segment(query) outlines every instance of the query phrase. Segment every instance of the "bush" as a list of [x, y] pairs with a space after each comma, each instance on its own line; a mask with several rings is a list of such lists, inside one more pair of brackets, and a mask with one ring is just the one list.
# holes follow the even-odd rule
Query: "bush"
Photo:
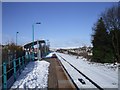
[[14, 60], [12, 59], [16, 58], [20, 57], [24, 55], [24, 49], [23, 51], [22, 46], [16, 46], [15, 43], [10, 43], [6, 45], [3, 45], [2, 50], [2, 61]]

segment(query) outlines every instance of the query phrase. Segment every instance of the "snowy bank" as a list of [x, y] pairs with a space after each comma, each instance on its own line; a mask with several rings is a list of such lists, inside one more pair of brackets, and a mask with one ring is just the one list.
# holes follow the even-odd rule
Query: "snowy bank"
[[24, 88], [22, 89], [29, 88], [46, 88], [47, 86], [48, 76], [48, 72], [50, 63], [45, 61], [37, 61], [33, 62], [30, 62], [25, 68], [22, 72], [18, 79], [16, 81], [11, 88]]
[[48, 58], [52, 57], [53, 54], [55, 54], [55, 52], [52, 52], [50, 53], [45, 57]]
[[[83, 58], [76, 59], [76, 56], [66, 54], [60, 53], [56, 53], [56, 55], [57, 55], [59, 59], [65, 67], [68, 72], [74, 81], [77, 85], [78, 87], [83, 88], [94, 88], [86, 78], [85, 78], [77, 72], [73, 69], [75, 68], [71, 68], [71, 67], [67, 62], [69, 62], [71, 64], [76, 68], [83, 73], [94, 82], [98, 85], [105, 89], [106, 88], [114, 90], [114, 89], [116, 90], [118, 87], [118, 72], [117, 67], [115, 70], [111, 69], [111, 66], [114, 66], [112, 65], [108, 65], [96, 63], [93, 64]], [[80, 78], [81, 78], [86, 82], [85, 86], [83, 83], [83, 85], [77, 80]], [[62, 58], [61, 58], [62, 57], [67, 61], [66, 63]], [[110, 68], [108, 68], [109, 66]]]

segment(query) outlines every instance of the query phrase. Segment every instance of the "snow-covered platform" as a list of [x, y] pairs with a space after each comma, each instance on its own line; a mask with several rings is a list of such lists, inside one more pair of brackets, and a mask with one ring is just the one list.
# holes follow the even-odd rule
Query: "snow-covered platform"
[[36, 61], [28, 63], [28, 64], [22, 72], [20, 76], [18, 78], [14, 83], [12, 87], [10, 88], [13, 89], [43, 89], [41, 88], [46, 89], [54, 89], [63, 88], [74, 90], [75, 88], [74, 84], [72, 83], [69, 77], [64, 70], [60, 61], [61, 60], [57, 60], [59, 59], [53, 55], [53, 57], [51, 57], [52, 53], [49, 58], [44, 58], [44, 59], [40, 61]]
[[11, 90], [13, 89], [17, 90], [15, 89], [31, 89], [32, 87], [32, 89], [47, 88], [48, 86], [47, 82], [48, 82], [49, 67], [50, 63], [43, 60], [41, 61], [29, 62], [27, 66], [25, 68], [21, 73], [21, 74], [15, 82], [11, 88]]

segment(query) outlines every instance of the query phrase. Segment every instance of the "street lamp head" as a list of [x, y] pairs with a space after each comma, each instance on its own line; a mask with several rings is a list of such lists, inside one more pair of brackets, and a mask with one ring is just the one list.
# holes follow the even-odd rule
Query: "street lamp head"
[[41, 22], [37, 22], [36, 24], [41, 24]]
[[15, 32], [18, 33], [20, 32]]

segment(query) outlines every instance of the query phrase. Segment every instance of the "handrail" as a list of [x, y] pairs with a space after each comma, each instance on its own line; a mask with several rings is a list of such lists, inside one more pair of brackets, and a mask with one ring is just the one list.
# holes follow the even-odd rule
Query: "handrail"
[[[11, 88], [6, 85], [8, 85], [7, 82], [13, 74], [14, 78], [14, 83], [16, 81], [17, 77], [17, 72], [19, 69], [19, 74], [20, 74], [22, 69], [24, 69], [24, 68], [31, 60], [31, 55], [28, 54], [28, 55], [23, 56], [16, 59], [14, 59], [8, 62], [8, 60], [6, 63], [6, 61], [1, 64], [0, 67], [1, 69], [2, 67], [3, 71], [1, 75], [0, 74], [0, 79], [4, 79], [2, 81], [2, 85], [1, 84], [0, 87], [2, 86], [3, 90], [4, 89]], [[10, 68], [8, 68], [8, 65], [10, 65]]]

